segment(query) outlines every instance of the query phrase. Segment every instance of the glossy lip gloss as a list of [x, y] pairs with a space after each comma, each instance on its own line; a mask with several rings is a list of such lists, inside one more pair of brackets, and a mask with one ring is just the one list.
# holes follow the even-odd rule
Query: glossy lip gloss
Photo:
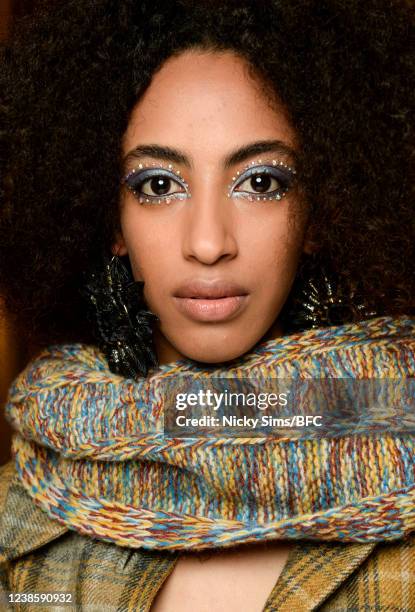
[[238, 295], [219, 298], [214, 298], [210, 299], [202, 298], [186, 298], [176, 297], [174, 298], [178, 307], [184, 314], [197, 321], [220, 321], [228, 319], [235, 315], [240, 311], [247, 301], [248, 295]]
[[180, 311], [190, 318], [197, 321], [223, 321], [231, 318], [237, 315], [247, 303], [249, 295], [248, 291], [240, 285], [232, 281], [224, 279], [191, 279], [180, 286], [173, 295], [176, 304]]

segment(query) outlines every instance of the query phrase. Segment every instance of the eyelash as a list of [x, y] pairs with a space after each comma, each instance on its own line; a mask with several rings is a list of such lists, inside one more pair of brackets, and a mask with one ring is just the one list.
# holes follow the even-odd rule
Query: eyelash
[[[238, 171], [232, 178], [232, 182], [228, 187], [228, 197], [236, 197], [246, 199], [250, 201], [258, 201], [281, 200], [287, 193], [291, 187], [296, 174], [296, 170], [290, 166], [281, 161], [273, 160], [269, 163], [262, 163], [262, 159], [252, 162], [244, 168], [242, 172]], [[279, 184], [279, 187], [271, 191], [261, 194], [244, 191], [236, 191], [236, 188], [252, 177], [268, 176]]]
[[[122, 180], [126, 186], [137, 198], [141, 204], [148, 203], [156, 203], [160, 204], [164, 202], [168, 203], [172, 200], [180, 200], [187, 199], [190, 195], [189, 187], [186, 181], [180, 175], [180, 170], [174, 170], [172, 165], [170, 164], [165, 168], [154, 163], [151, 167], [140, 163], [137, 168], [129, 172]], [[184, 189], [184, 192], [175, 192], [171, 194], [159, 195], [154, 195], [143, 193], [142, 189], [146, 183], [154, 178], [165, 179], [172, 181]]]
[[[273, 160], [267, 163], [262, 163], [262, 160], [252, 162], [241, 171], [237, 171], [232, 178], [232, 182], [228, 187], [228, 198], [235, 197], [256, 201], [281, 200], [290, 189], [296, 173], [295, 169], [280, 161]], [[152, 203], [160, 204], [165, 203], [169, 204], [173, 200], [183, 200], [191, 197], [188, 184], [180, 175], [180, 170], [176, 170], [170, 163], [166, 168], [153, 162], [151, 166], [140, 164], [123, 178], [122, 182], [131, 191], [141, 204]], [[242, 191], [237, 191], [237, 187], [241, 185], [248, 180], [259, 176], [265, 176], [277, 182], [279, 187], [265, 193]], [[152, 179], [167, 179], [170, 190], [172, 181], [184, 191], [177, 191], [160, 195], [154, 195], [143, 192], [146, 183], [150, 182], [150, 189], [154, 190], [155, 185], [151, 186]]]

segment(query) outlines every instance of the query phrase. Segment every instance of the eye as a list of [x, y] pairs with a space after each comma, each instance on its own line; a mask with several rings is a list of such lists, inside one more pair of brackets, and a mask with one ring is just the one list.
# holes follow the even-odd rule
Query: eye
[[150, 168], [152, 169], [135, 170], [131, 171], [123, 180], [128, 189], [138, 198], [141, 203], [155, 202], [159, 203], [173, 199], [183, 199], [189, 197], [188, 187], [187, 183], [179, 176], [175, 173], [162, 168]]
[[251, 192], [262, 194], [281, 188], [280, 184], [276, 178], [265, 172], [261, 172], [253, 175], [250, 178], [246, 179], [238, 185], [238, 191]]
[[289, 189], [294, 179], [295, 171], [291, 168], [282, 164], [267, 166], [261, 166], [251, 167], [241, 174], [230, 187], [229, 196], [244, 197], [251, 200], [260, 200], [281, 199]]

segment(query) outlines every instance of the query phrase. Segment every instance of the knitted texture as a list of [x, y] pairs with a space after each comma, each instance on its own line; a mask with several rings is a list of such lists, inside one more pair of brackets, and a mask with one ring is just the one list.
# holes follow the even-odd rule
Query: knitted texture
[[185, 360], [162, 366], [138, 381], [111, 374], [104, 356], [96, 347], [78, 344], [54, 346], [42, 352], [13, 383], [5, 412], [14, 429], [13, 450], [20, 480], [36, 504], [53, 518], [78, 532], [123, 546], [157, 549], [198, 549], [230, 546], [240, 543], [279, 539], [338, 540], [348, 542], [395, 540], [415, 529], [415, 434], [383, 431], [314, 439], [293, 439], [289, 437], [216, 437], [168, 438], [163, 435], [163, 397], [160, 391], [163, 381], [184, 374], [203, 378], [216, 377], [265, 379], [270, 378], [403, 378], [415, 376], [415, 319], [381, 317], [363, 322], [297, 333], [260, 344], [250, 353], [224, 367], [207, 367]]

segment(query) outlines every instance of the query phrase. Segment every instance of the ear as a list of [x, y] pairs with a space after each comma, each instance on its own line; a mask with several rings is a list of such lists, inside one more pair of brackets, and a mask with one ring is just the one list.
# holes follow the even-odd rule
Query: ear
[[[128, 255], [128, 250], [121, 232], [116, 232], [114, 241], [112, 245], [111, 250], [113, 255], [122, 256]], [[134, 276], [135, 280], [140, 281], [144, 280], [140, 271], [135, 271]]]
[[113, 242], [111, 250], [114, 255], [122, 256], [127, 255], [128, 251], [123, 237], [121, 233], [117, 231], [115, 241]]
[[303, 243], [303, 253], [308, 254], [306, 255], [311, 255], [319, 251], [320, 247], [318, 243], [314, 238], [312, 229], [308, 228], [305, 234], [304, 240]]

